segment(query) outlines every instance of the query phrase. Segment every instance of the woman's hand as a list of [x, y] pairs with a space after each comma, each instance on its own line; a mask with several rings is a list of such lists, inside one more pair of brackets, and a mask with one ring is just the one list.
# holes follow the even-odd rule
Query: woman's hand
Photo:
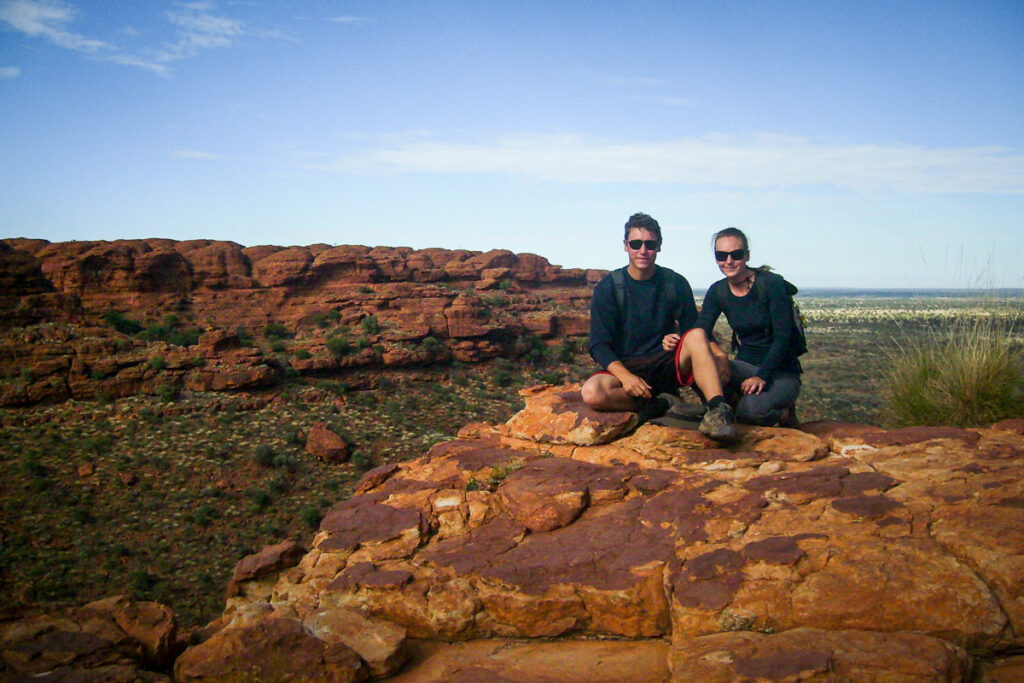
[[757, 394], [761, 393], [765, 389], [767, 382], [756, 375], [745, 380], [741, 384], [741, 390], [744, 395]]
[[682, 336], [676, 333], [672, 333], [664, 336], [662, 342], [663, 350], [668, 351], [674, 351], [678, 345]]

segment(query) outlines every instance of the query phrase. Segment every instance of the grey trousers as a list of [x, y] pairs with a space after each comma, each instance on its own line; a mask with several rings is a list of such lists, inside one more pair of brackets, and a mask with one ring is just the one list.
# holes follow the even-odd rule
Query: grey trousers
[[796, 402], [801, 386], [801, 380], [799, 375], [783, 371], [776, 371], [772, 380], [760, 394], [743, 395], [740, 389], [742, 381], [756, 375], [757, 367], [744, 361], [730, 360], [732, 375], [728, 384], [726, 393], [731, 398], [739, 397], [736, 407], [736, 417], [739, 422], [764, 426], [776, 425], [780, 420], [783, 410]]

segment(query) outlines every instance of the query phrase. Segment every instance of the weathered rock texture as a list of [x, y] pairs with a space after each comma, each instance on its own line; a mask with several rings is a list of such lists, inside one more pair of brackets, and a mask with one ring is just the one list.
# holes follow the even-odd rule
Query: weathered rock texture
[[[162, 239], [51, 243], [42, 240], [0, 239], [0, 407], [79, 398], [119, 397], [142, 393], [249, 390], [267, 387], [289, 373], [315, 375], [419, 365], [452, 360], [474, 362], [512, 353], [521, 338], [562, 339], [586, 335], [591, 287], [604, 272], [561, 268], [538, 256], [495, 249], [485, 253], [461, 250], [315, 245], [306, 247], [242, 246], [235, 243], [203, 240], [180, 242]], [[113, 312], [142, 325], [148, 332], [115, 329], [108, 316]], [[198, 343], [168, 344], [168, 332], [199, 336]], [[263, 334], [268, 325], [277, 325], [278, 343]], [[152, 334], [162, 324], [164, 334]]]
[[[251, 660], [268, 642], [251, 634], [278, 629], [284, 642], [300, 632], [319, 641], [314, 653], [339, 643], [360, 650], [335, 632], [317, 634], [317, 619], [349, 619], [352, 613], [374, 621], [364, 632], [380, 634], [375, 675], [393, 672], [403, 637], [453, 643], [498, 639], [559, 639], [557, 650], [527, 647], [516, 664], [502, 663], [501, 647], [431, 651], [400, 680], [517, 680], [536, 660], [537, 681], [609, 680], [576, 665], [595, 656], [595, 637], [612, 637], [645, 644], [630, 652], [607, 647], [609, 666], [640, 666], [653, 651], [668, 664], [656, 680], [802, 680], [967, 681], [979, 662], [968, 653], [1000, 653], [1024, 646], [1024, 437], [1014, 421], [986, 429], [910, 429], [891, 431], [837, 424], [811, 425], [804, 431], [744, 426], [741, 441], [724, 449], [692, 431], [648, 424], [615, 441], [578, 446], [575, 432], [588, 415], [562, 422], [558, 416], [579, 402], [573, 386], [528, 391], [526, 410], [504, 426], [474, 425], [419, 459], [370, 471], [351, 498], [331, 508], [306, 554], [284, 568], [277, 550], [264, 556], [264, 569], [237, 576], [223, 616], [209, 628], [215, 635], [186, 654], [189, 664], [223, 660], [224, 642], [232, 642], [235, 660]], [[229, 680], [213, 675], [182, 680]]]
[[44, 680], [123, 683], [170, 681], [170, 677], [156, 672], [169, 666], [179, 651], [176, 622], [170, 609], [155, 603], [138, 602], [122, 597], [113, 597], [57, 613], [0, 622], [0, 681]]

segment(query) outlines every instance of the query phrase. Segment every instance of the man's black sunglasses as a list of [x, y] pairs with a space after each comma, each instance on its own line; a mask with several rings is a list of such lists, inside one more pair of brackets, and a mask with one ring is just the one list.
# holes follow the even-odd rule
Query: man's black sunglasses
[[725, 262], [729, 256], [735, 261], [746, 259], [748, 253], [746, 249], [736, 249], [738, 250], [724, 251], [714, 250], [716, 261], [721, 262]]
[[657, 251], [660, 247], [660, 241], [656, 240], [643, 240], [635, 239], [633, 240], [628, 240], [627, 243], [630, 249], [635, 250], [640, 250], [642, 246], [646, 246], [647, 249], [651, 251]]

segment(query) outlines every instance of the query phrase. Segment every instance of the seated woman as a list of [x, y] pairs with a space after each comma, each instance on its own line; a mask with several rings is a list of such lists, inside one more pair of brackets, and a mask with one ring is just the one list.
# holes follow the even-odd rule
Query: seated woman
[[[747, 238], [741, 230], [731, 227], [714, 234], [714, 253], [718, 266], [725, 278], [716, 282], [708, 289], [696, 324], [713, 340], [713, 329], [720, 313], [724, 312], [738, 344], [737, 358], [730, 363], [732, 370], [727, 392], [736, 400], [736, 417], [739, 422], [767, 426], [778, 424], [787, 427], [798, 426], [794, 405], [800, 391], [802, 368], [793, 345], [793, 321], [791, 304], [782, 277], [762, 268], [752, 268], [747, 265], [750, 255]], [[764, 300], [754, 290], [754, 282], [761, 278], [766, 296]]]

